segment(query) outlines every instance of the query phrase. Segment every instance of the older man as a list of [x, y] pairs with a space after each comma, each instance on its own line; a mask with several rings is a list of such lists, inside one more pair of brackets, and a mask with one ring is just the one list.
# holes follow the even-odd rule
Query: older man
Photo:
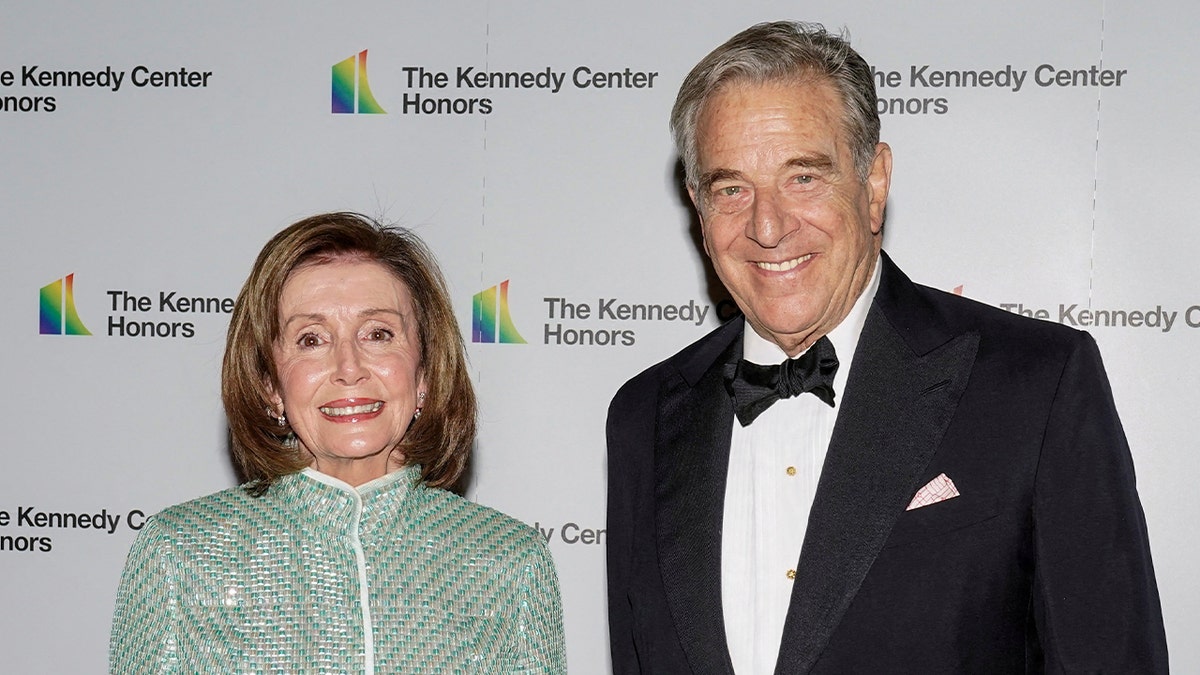
[[1166, 673], [1166, 646], [1144, 519], [1136, 492], [1132, 462], [1095, 343], [1086, 333], [1004, 312], [912, 283], [880, 249], [892, 164], [890, 147], [881, 142], [871, 69], [846, 41], [810, 24], [775, 23], [753, 26], [711, 53], [692, 70], [679, 91], [671, 121], [691, 197], [702, 224], [705, 251], [743, 315], [626, 383], [609, 408], [608, 561], [610, 629], [615, 673]]

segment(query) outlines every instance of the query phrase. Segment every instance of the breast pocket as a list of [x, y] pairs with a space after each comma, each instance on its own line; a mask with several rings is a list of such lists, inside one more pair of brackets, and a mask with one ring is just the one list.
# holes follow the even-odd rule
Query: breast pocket
[[884, 548], [892, 548], [916, 544], [932, 538], [943, 536], [981, 524], [996, 517], [999, 512], [999, 504], [996, 495], [974, 495], [970, 496], [960, 496], [904, 512], [899, 516]]

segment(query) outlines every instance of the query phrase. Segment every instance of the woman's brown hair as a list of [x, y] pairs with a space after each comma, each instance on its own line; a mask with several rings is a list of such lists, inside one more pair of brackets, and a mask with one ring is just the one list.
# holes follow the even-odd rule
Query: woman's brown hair
[[421, 464], [423, 480], [430, 486], [452, 488], [465, 470], [475, 433], [476, 401], [466, 364], [465, 349], [444, 279], [432, 254], [416, 235], [405, 229], [387, 226], [358, 213], [339, 212], [312, 216], [291, 225], [274, 236], [262, 249], [235, 303], [230, 322], [222, 368], [222, 397], [231, 432], [233, 456], [255, 493], [260, 493], [277, 478], [304, 469], [312, 460], [294, 443], [289, 443], [290, 426], [280, 424], [271, 407], [272, 393], [280, 388], [271, 349], [280, 336], [279, 303], [286, 280], [298, 267], [343, 259], [370, 260], [386, 266], [410, 293], [421, 350], [421, 362], [427, 387], [421, 415], [413, 421], [395, 451], [403, 454], [406, 464]]

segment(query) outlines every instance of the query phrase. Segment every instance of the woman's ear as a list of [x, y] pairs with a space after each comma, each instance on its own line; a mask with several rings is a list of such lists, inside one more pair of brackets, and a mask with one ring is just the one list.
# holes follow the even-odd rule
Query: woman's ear
[[279, 418], [284, 415], [284, 404], [281, 397], [276, 391], [275, 387], [269, 378], [264, 377], [263, 384], [269, 404], [269, 411], [272, 416]]

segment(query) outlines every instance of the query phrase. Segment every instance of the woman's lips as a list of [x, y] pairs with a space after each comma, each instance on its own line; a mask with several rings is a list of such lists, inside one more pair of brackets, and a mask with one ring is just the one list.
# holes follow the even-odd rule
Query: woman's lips
[[326, 418], [336, 422], [356, 422], [378, 416], [384, 405], [384, 401], [369, 399], [340, 399], [323, 404], [318, 409]]

